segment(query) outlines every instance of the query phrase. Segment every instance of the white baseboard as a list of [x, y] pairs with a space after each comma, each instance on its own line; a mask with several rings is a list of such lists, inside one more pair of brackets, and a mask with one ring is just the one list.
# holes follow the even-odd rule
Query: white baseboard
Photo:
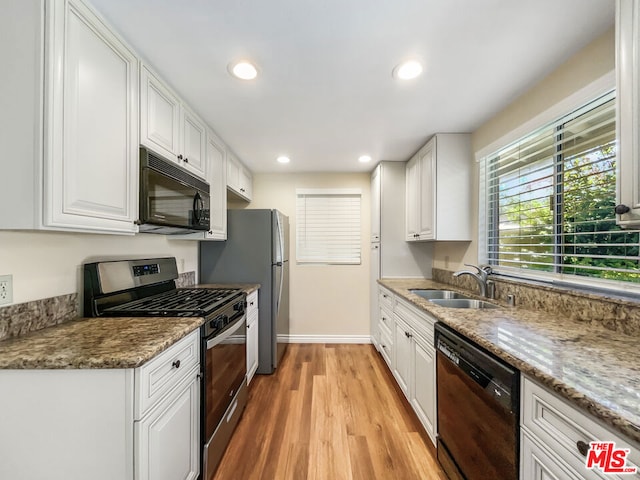
[[285, 343], [316, 343], [339, 344], [371, 344], [371, 337], [368, 335], [278, 335], [278, 341]]

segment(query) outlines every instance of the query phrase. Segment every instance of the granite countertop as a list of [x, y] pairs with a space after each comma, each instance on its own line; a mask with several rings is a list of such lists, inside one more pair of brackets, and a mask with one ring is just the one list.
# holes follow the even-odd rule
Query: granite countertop
[[[203, 324], [204, 319], [200, 317], [101, 317], [99, 318], [79, 318], [69, 322], [0, 341], [0, 369], [48, 369], [135, 368], [145, 363]], [[248, 294], [260, 288], [260, 284], [201, 284], [194, 288], [241, 288]]]
[[57, 326], [50, 327], [22, 336], [14, 337], [0, 342], [0, 369], [47, 369], [136, 368], [154, 357], [203, 324], [203, 317], [100, 317], [98, 318], [82, 318]]
[[455, 309], [439, 306], [408, 291], [414, 288], [460, 290], [450, 285], [422, 279], [380, 279], [379, 283], [498, 356], [527, 375], [535, 379], [631, 439], [640, 443], [640, 357], [639, 338], [617, 333], [600, 326], [563, 317], [546, 312], [532, 311], [504, 306], [494, 309]]

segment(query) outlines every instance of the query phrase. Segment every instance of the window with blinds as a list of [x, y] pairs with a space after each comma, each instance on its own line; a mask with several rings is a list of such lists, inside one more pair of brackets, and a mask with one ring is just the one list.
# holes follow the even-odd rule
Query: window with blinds
[[296, 214], [296, 255], [298, 263], [337, 264], [361, 264], [361, 190], [335, 190], [321, 189], [301, 190], [296, 190], [297, 197]]
[[484, 160], [486, 236], [485, 240], [486, 260], [497, 268], [508, 270], [546, 272], [569, 280], [575, 276], [640, 283], [639, 230], [623, 230], [617, 226], [614, 210], [616, 199], [616, 144], [615, 99], [613, 94], [609, 94], [502, 149]]

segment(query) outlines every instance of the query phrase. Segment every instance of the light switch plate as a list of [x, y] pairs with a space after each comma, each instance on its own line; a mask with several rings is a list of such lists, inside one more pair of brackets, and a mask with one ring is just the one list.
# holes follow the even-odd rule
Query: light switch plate
[[12, 275], [2, 275], [0, 278], [0, 305], [12, 304], [13, 299], [13, 294]]

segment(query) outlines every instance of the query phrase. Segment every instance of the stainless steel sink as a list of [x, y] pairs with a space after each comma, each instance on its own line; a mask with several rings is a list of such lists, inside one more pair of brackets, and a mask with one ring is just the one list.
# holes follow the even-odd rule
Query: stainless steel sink
[[448, 290], [424, 289], [410, 289], [409, 291], [423, 298], [428, 300], [437, 299], [468, 299], [471, 298], [467, 296], [454, 291]]
[[431, 302], [440, 306], [451, 308], [478, 309], [485, 309], [498, 308], [499, 306], [495, 304], [484, 301], [467, 298], [464, 299], [460, 298], [456, 299], [452, 298], [450, 299], [430, 299]]

